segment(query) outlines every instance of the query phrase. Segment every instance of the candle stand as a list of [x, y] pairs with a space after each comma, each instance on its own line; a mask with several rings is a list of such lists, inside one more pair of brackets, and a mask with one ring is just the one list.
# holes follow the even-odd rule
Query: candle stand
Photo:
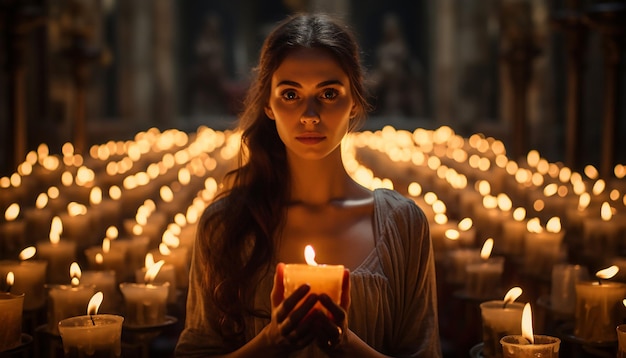
[[131, 356], [132, 355], [144, 358], [150, 358], [150, 346], [152, 342], [169, 328], [173, 327], [178, 321], [177, 317], [170, 316], [166, 316], [164, 322], [156, 325], [143, 326], [123, 325], [122, 336], [122, 349], [125, 355]]
[[16, 357], [14, 358], [21, 357], [26, 358], [32, 356], [31, 351], [32, 350], [33, 338], [32, 336], [25, 333], [22, 333], [21, 337], [21, 341], [19, 345], [13, 348], [4, 351], [0, 351], [0, 357], [5, 357], [9, 358]]

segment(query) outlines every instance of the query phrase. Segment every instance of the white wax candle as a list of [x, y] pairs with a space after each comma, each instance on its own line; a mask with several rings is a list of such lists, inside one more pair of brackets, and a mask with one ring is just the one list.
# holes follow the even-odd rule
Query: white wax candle
[[21, 341], [22, 327], [22, 317], [24, 294], [17, 295], [9, 293], [0, 293], [0, 352], [3, 352], [19, 345]]
[[504, 257], [492, 257], [477, 263], [470, 264], [466, 268], [467, 275], [465, 288], [467, 296], [478, 298], [487, 298], [499, 295], [498, 289], [500, 289], [501, 280], [504, 267]]
[[482, 321], [483, 351], [483, 356], [497, 358], [502, 357], [502, 351], [500, 339], [508, 335], [522, 335], [521, 324], [524, 303], [512, 302], [505, 305], [503, 300], [493, 300], [481, 303], [480, 306]]
[[58, 324], [61, 320], [72, 317], [82, 315], [85, 311], [91, 298], [95, 292], [95, 287], [82, 285], [81, 286], [61, 285], [47, 285], [48, 291], [48, 332], [54, 334], [58, 334]]
[[148, 251], [153, 255], [155, 263], [162, 260], [167, 264], [173, 265], [176, 273], [176, 284], [178, 288], [185, 288], [188, 286], [188, 282], [190, 261], [188, 257], [188, 247], [179, 247], [175, 248], [168, 248], [169, 252], [163, 253], [158, 249]]
[[615, 282], [602, 281], [601, 283], [594, 281], [587, 281], [576, 284], [576, 304], [575, 321], [576, 319], [574, 335], [586, 341], [593, 342], [608, 342], [615, 341], [615, 327], [623, 321], [624, 317], [624, 309], [622, 301], [626, 296], [626, 284]]
[[59, 322], [59, 330], [62, 341], [64, 351], [66, 356], [74, 356], [121, 357], [121, 334], [124, 317], [116, 315], [102, 314], [95, 315], [86, 315], [73, 317], [65, 319]]
[[40, 259], [48, 262], [47, 273], [47, 283], [57, 284], [66, 283], [68, 282], [68, 273], [71, 263], [76, 260], [76, 243], [71, 241], [61, 240], [55, 244], [49, 241], [40, 242], [36, 244], [36, 257]]
[[11, 292], [15, 294], [25, 294], [24, 298], [23, 309], [28, 311], [37, 309], [43, 307], [46, 298], [44, 286], [46, 277], [47, 262], [42, 260], [13, 261], [5, 260], [0, 262], [0, 277], [5, 277], [9, 272], [13, 272], [15, 279], [12, 287]]
[[553, 267], [551, 283], [551, 308], [557, 312], [573, 316], [576, 303], [576, 291], [575, 287], [578, 282], [584, 281], [589, 279], [589, 274], [587, 268], [583, 266], [570, 264], [558, 264]]
[[[157, 283], [162, 283], [169, 282], [168, 299], [168, 303], [174, 303], [176, 300], [177, 287], [176, 284], [176, 272], [174, 266], [170, 264], [164, 264], [159, 271], [152, 282]], [[135, 279], [137, 283], [145, 283], [145, 277], [147, 270], [145, 267], [135, 270]]]
[[167, 310], [166, 306], [169, 287], [169, 282], [159, 284], [155, 283], [149, 284], [127, 283], [121, 283], [119, 286], [122, 292], [125, 304], [125, 315], [128, 325], [133, 326], [150, 326], [164, 323]]

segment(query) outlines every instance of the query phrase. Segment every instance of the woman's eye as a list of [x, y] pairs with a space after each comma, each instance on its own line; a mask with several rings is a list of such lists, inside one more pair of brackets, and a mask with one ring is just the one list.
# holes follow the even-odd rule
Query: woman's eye
[[282, 98], [289, 100], [293, 100], [297, 98], [297, 96], [296, 92], [292, 90], [288, 90], [288, 91], [283, 92], [282, 96], [284, 97]]
[[338, 91], [334, 89], [327, 89], [323, 91], [322, 96], [323, 99], [333, 99], [338, 96]]

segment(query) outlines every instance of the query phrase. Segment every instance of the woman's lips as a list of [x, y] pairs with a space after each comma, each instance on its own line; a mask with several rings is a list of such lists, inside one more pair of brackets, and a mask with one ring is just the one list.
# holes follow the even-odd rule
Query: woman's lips
[[311, 144], [316, 144], [324, 140], [325, 138], [324, 136], [308, 135], [302, 135], [304, 136], [299, 136], [295, 139], [304, 144], [313, 145]]

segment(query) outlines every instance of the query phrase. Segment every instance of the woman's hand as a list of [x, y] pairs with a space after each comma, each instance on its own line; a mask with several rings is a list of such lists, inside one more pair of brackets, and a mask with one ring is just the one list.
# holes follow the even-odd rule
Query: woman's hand
[[272, 311], [270, 324], [264, 330], [266, 333], [267, 343], [277, 348], [281, 351], [291, 352], [302, 348], [310, 344], [316, 337], [313, 316], [308, 314], [319, 299], [316, 294], [308, 294], [311, 286], [303, 285], [286, 298], [284, 296], [284, 286], [283, 282], [284, 264], [280, 263], [277, 265], [271, 297]]
[[345, 269], [342, 283], [342, 292], [339, 306], [326, 294], [319, 295], [319, 301], [322, 305], [328, 311], [327, 315], [320, 311], [317, 311], [315, 319], [318, 328], [317, 343], [319, 347], [328, 352], [340, 349], [347, 344], [349, 335], [348, 326], [348, 317], [347, 313], [350, 305], [350, 285], [349, 270]]

